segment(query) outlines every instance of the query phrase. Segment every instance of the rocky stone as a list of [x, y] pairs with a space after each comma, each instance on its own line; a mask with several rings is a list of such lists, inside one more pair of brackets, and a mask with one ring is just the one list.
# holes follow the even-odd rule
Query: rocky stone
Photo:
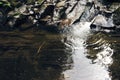
[[53, 17], [54, 10], [55, 6], [54, 5], [51, 5], [47, 6], [47, 7], [41, 15], [40, 19], [44, 18], [49, 15], [49, 16]]
[[113, 21], [115, 25], [120, 25], [120, 7], [114, 12], [113, 17]]
[[71, 26], [70, 25], [72, 21], [71, 19], [62, 19], [64, 20], [60, 20], [60, 25], [59, 26], [63, 29], [65, 27]]
[[102, 26], [106, 26], [108, 24], [106, 19], [103, 15], [99, 15], [95, 17], [95, 21], [92, 23], [100, 26], [101, 25]]
[[104, 16], [102, 15], [98, 15], [97, 17], [96, 15], [94, 22], [90, 25], [91, 29], [93, 29], [97, 31], [103, 31], [108, 32], [112, 31], [116, 29], [116, 25], [115, 27], [112, 21], [113, 20], [108, 19]]
[[[78, 1], [70, 0], [57, 0], [59, 1], [51, 0], [36, 0], [35, 2], [32, 0], [28, 0], [22, 1], [24, 0], [19, 1], [19, 3], [16, 2], [18, 1], [13, 0], [11, 1], [7, 1], [11, 4], [12, 8], [6, 13], [7, 16], [5, 22], [8, 27], [12, 28], [17, 26], [18, 24], [20, 28], [22, 26], [28, 27], [35, 24], [37, 26], [41, 27], [41, 25], [42, 25], [53, 28], [52, 27], [52, 26], [57, 27], [59, 27], [58, 26], [62, 28], [64, 25], [64, 28], [72, 25], [73, 24], [78, 23], [82, 21], [89, 22], [96, 16], [96, 19], [92, 25], [92, 26], [95, 25], [101, 27], [107, 28], [115, 26], [112, 24], [114, 23], [116, 25], [120, 24], [119, 23], [118, 17], [115, 16], [119, 16], [116, 9], [117, 9], [119, 5], [118, 4], [115, 8], [111, 8], [113, 7], [113, 4], [110, 4], [109, 8], [108, 6], [103, 4], [102, 1], [98, 0], [94, 1], [95, 0], [76, 0]], [[113, 21], [112, 23], [112, 14], [114, 14], [113, 17]], [[26, 24], [29, 24], [30, 22], [31, 24], [26, 26]], [[27, 22], [24, 21], [24, 17], [26, 17], [25, 21]], [[0, 18], [1, 16], [3, 14], [0, 14]], [[117, 2], [116, 0], [115, 2]], [[28, 19], [27, 21], [26, 19]]]
[[[69, 6], [67, 10], [66, 9], [67, 17], [68, 18], [72, 20], [71, 23], [72, 25], [78, 18], [79, 20], [79, 18], [85, 10], [85, 4], [84, 6], [85, 2], [84, 4], [82, 2], [84, 1], [79, 1], [75, 3], [76, 4], [73, 3], [71, 4], [74, 4], [73, 6], [69, 11]], [[79, 9], [78, 10], [78, 8], [79, 8]], [[67, 12], [68, 12], [68, 13], [67, 14]]]
[[65, 6], [65, 1], [60, 1], [62, 2], [58, 2], [56, 5], [57, 8]]

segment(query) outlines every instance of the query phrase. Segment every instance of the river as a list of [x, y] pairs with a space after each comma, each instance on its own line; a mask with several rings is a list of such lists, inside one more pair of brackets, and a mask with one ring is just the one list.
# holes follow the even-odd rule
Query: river
[[62, 33], [58, 33], [48, 32], [44, 30], [36, 29], [35, 28], [25, 31], [21, 32], [16, 30], [16, 31], [9, 32], [1, 31], [0, 34], [0, 80], [119, 80], [119, 64], [120, 66], [119, 59], [119, 40], [120, 42], [119, 34], [115, 33], [95, 32], [91, 30], [89, 26], [89, 22], [81, 22], [76, 24], [75, 24], [70, 27], [69, 28], [64, 30]]

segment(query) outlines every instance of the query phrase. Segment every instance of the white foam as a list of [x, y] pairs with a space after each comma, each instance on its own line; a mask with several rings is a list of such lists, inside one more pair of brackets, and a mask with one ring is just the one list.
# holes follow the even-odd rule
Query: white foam
[[[64, 36], [66, 35], [67, 39], [67, 42], [66, 41], [65, 44], [70, 45], [67, 43], [68, 42], [71, 42], [71, 45], [68, 47], [70, 47], [75, 51], [71, 52], [74, 54], [72, 56], [73, 60], [74, 64], [73, 62], [74, 66], [73, 69], [65, 71], [66, 72], [63, 72], [65, 79], [66, 80], [111, 80], [110, 75], [109, 77], [109, 73], [105, 67], [103, 66], [100, 65], [102, 64], [91, 64], [91, 60], [86, 58], [86, 55], [85, 54], [87, 50], [86, 49], [84, 45], [84, 43], [89, 35], [91, 34], [90, 31], [90, 26], [91, 22], [82, 22], [72, 25], [72, 27], [68, 33], [66, 34]], [[106, 65], [111, 64], [112, 60], [111, 56], [112, 54], [111, 52], [110, 55], [109, 54], [109, 51], [112, 51], [112, 49], [109, 49], [111, 48], [107, 46], [107, 49], [106, 49], [100, 53], [98, 55], [98, 58], [97, 57], [96, 62], [100, 63], [104, 63]], [[101, 54], [103, 54], [106, 53], [106, 54], [104, 55], [109, 55], [109, 56], [106, 56], [104, 60], [104, 58], [101, 59], [100, 57], [102, 56], [99, 56]], [[106, 45], [103, 46], [106, 48]]]

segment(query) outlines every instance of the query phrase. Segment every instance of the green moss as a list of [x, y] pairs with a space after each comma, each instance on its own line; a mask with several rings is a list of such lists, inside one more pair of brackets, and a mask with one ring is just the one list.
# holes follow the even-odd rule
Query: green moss
[[44, 0], [38, 0], [39, 4], [40, 3]]
[[11, 7], [11, 4], [7, 1], [0, 1], [0, 6], [5, 7]]

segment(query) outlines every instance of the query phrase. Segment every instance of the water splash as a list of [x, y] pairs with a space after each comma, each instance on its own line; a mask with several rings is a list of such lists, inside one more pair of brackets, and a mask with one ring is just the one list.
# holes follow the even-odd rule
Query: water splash
[[[91, 34], [90, 27], [89, 27], [91, 23], [92, 22], [82, 22], [72, 25], [72, 27], [68, 30], [69, 31], [63, 34], [63, 35], [65, 38], [65, 40], [62, 40], [63, 42], [73, 50], [72, 55], [74, 67], [70, 70], [65, 70], [67, 71], [63, 72], [65, 79], [66, 80], [111, 80], [111, 78], [108, 71], [108, 67], [112, 62], [112, 58], [111, 58], [113, 51], [110, 47], [111, 46], [106, 45], [102, 45], [102, 47], [104, 47], [103, 51], [102, 51], [98, 53], [96, 53], [97, 58], [94, 61], [96, 62], [93, 64], [91, 63], [91, 59], [89, 59], [87, 58], [85, 53], [87, 53], [86, 44], [87, 43], [85, 43], [87, 39]], [[95, 43], [99, 43], [99, 39], [98, 42]], [[102, 56], [104, 57], [101, 57]]]

